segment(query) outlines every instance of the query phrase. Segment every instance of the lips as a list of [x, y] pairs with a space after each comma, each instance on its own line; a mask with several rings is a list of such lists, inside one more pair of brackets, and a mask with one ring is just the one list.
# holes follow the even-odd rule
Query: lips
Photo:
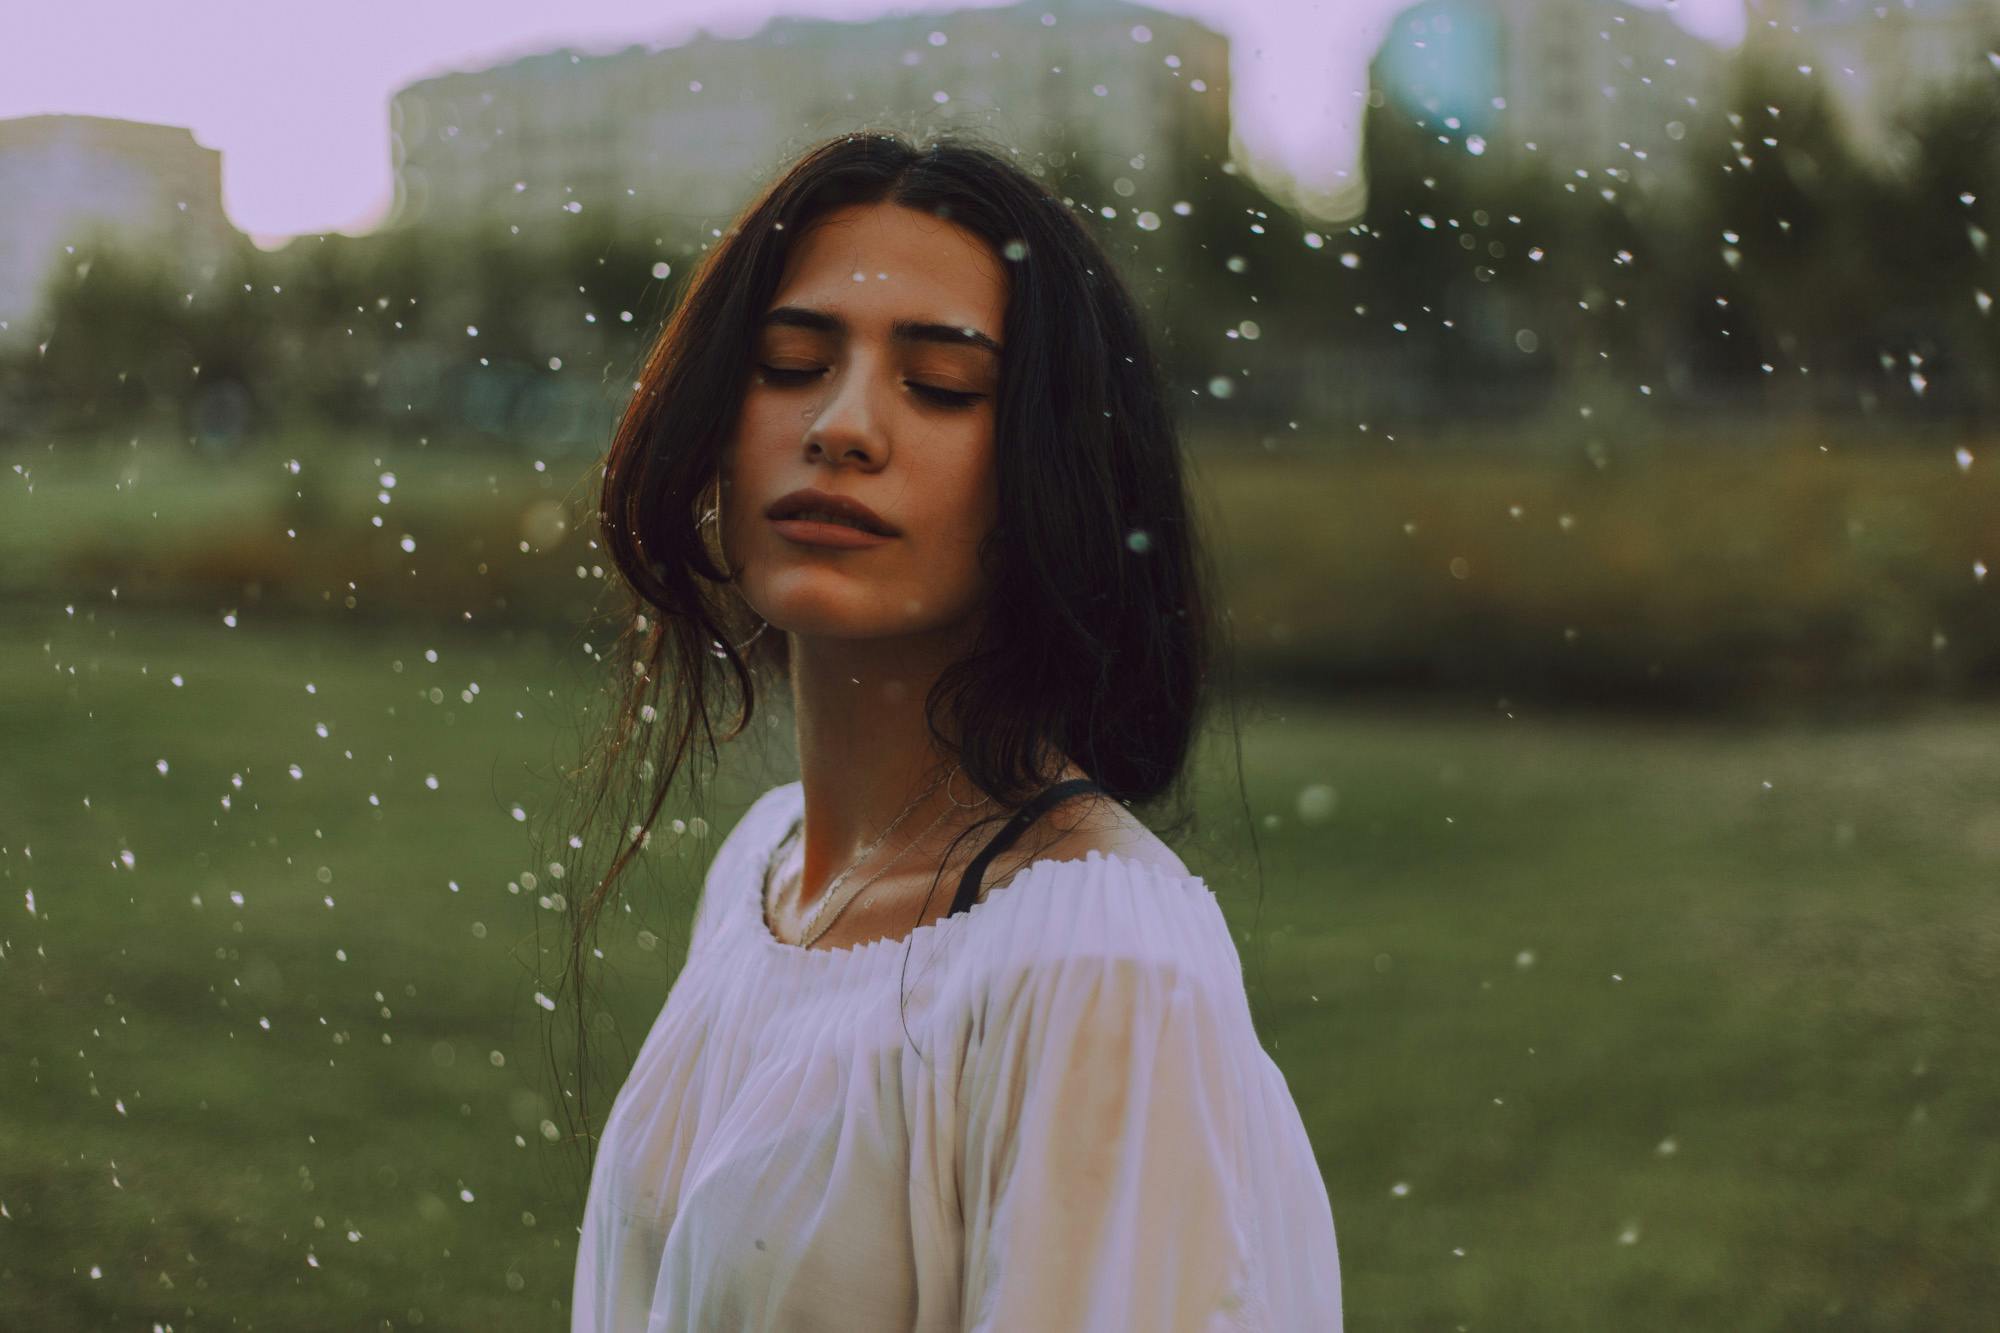
[[767, 509], [766, 516], [773, 520], [810, 521], [844, 526], [857, 531], [883, 537], [898, 536], [900, 532], [866, 505], [853, 498], [811, 488], [803, 488], [780, 498]]
[[885, 545], [897, 538], [871, 532], [843, 523], [833, 523], [796, 518], [772, 520], [772, 526], [778, 535], [800, 547], [855, 550]]

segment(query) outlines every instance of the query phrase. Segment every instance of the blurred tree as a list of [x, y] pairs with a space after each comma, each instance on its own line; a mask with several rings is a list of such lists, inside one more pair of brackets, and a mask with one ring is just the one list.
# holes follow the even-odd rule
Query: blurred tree
[[[1298, 424], [1319, 435], [1420, 417], [1482, 420], [1543, 414], [1563, 429], [1527, 433], [1566, 443], [1588, 414], [1593, 438], [1656, 415], [1730, 411], [1851, 416], [1855, 408], [1983, 423], [2000, 410], [2000, 253], [2000, 79], [1968, 82], [1915, 109], [1904, 126], [1911, 149], [1891, 176], [1857, 158], [1818, 81], [1753, 53], [1742, 58], [1722, 100], [1691, 116], [1687, 183], [1639, 188], [1615, 165], [1555, 177], [1529, 154], [1493, 152], [1450, 119], [1371, 90], [1361, 155], [1369, 187], [1365, 214], [1339, 227], [1310, 222], [1198, 142], [1171, 144], [1183, 198], [1164, 197], [1145, 161], [1056, 146], [1031, 164], [1105, 244], [1148, 312], [1169, 383], [1191, 429], [1208, 439], [1254, 439]], [[467, 435], [555, 448], [592, 448], [606, 437], [645, 351], [721, 219], [673, 215], [642, 226], [604, 211], [509, 224], [497, 216], [458, 230], [403, 226], [363, 237], [307, 236], [269, 254], [246, 246], [210, 273], [185, 276], [171, 259], [92, 239], [50, 278], [40, 334], [0, 356], [0, 431], [116, 435], [156, 428], [216, 449], [279, 421], [431, 437]]]
[[107, 234], [95, 233], [77, 243], [65, 262], [52, 270], [43, 292], [44, 332], [29, 377], [37, 400], [34, 416], [55, 432], [123, 431], [144, 424], [160, 424], [178, 432], [185, 426], [185, 411], [200, 365], [187, 333], [186, 300], [173, 272], [153, 255], [132, 251]]
[[1914, 148], [1905, 170], [1883, 190], [1880, 204], [1886, 223], [1873, 239], [1870, 268], [1879, 275], [1885, 332], [1905, 354], [1922, 356], [1929, 401], [1981, 424], [1991, 426], [2000, 407], [2000, 283], [2000, 249], [1993, 238], [2000, 233], [2000, 77], [1960, 82], [1915, 105], [1901, 123]]
[[1725, 396], [1749, 395], [1760, 407], [1779, 412], [1852, 411], [1854, 386], [1878, 378], [1871, 312], [1893, 300], [1880, 288], [1878, 247], [1890, 243], [1883, 191], [1853, 151], [1819, 79], [1752, 52], [1740, 60], [1721, 113], [1700, 121], [1694, 148], [1698, 191], [1683, 217], [1657, 219], [1656, 230], [1690, 289], [1718, 304], [1710, 328], [1720, 346], [1711, 347], [1703, 362]]

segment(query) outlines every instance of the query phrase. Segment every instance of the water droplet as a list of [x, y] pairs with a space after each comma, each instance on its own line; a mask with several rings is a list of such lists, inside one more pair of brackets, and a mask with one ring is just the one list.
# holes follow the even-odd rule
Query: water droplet
[[1337, 789], [1327, 784], [1311, 784], [1301, 789], [1296, 800], [1297, 815], [1303, 823], [1312, 824], [1323, 823], [1332, 817], [1338, 807], [1339, 793]]

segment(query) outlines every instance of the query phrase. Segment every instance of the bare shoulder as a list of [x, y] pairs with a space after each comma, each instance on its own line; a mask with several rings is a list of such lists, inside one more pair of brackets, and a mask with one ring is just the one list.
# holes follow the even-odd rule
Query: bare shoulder
[[1108, 796], [1086, 794], [1062, 803], [1040, 823], [1046, 826], [1032, 853], [1036, 860], [1084, 860], [1092, 851], [1159, 868], [1170, 876], [1185, 877], [1190, 873], [1178, 855], [1121, 802]]

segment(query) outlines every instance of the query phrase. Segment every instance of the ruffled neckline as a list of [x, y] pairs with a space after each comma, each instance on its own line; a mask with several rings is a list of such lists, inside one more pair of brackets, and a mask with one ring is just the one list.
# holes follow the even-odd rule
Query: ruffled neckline
[[1201, 875], [1176, 875], [1156, 865], [1092, 848], [1083, 858], [1042, 858], [1029, 863], [1002, 885], [990, 890], [963, 913], [939, 917], [899, 936], [887, 936], [853, 945], [811, 949], [782, 941], [771, 933], [764, 916], [762, 867], [775, 847], [776, 838], [803, 809], [803, 784], [796, 780], [779, 789], [785, 796], [771, 800], [769, 817], [750, 846], [742, 877], [750, 891], [734, 893], [741, 925], [747, 930], [760, 954], [795, 966], [842, 972], [867, 970], [908, 946], [923, 946], [942, 933], [973, 930], [975, 924], [1025, 892], [1031, 898], [1052, 881], [1072, 879], [1099, 867], [1116, 868], [1126, 876], [1148, 879], [1199, 898], [1220, 919], [1219, 903]]

